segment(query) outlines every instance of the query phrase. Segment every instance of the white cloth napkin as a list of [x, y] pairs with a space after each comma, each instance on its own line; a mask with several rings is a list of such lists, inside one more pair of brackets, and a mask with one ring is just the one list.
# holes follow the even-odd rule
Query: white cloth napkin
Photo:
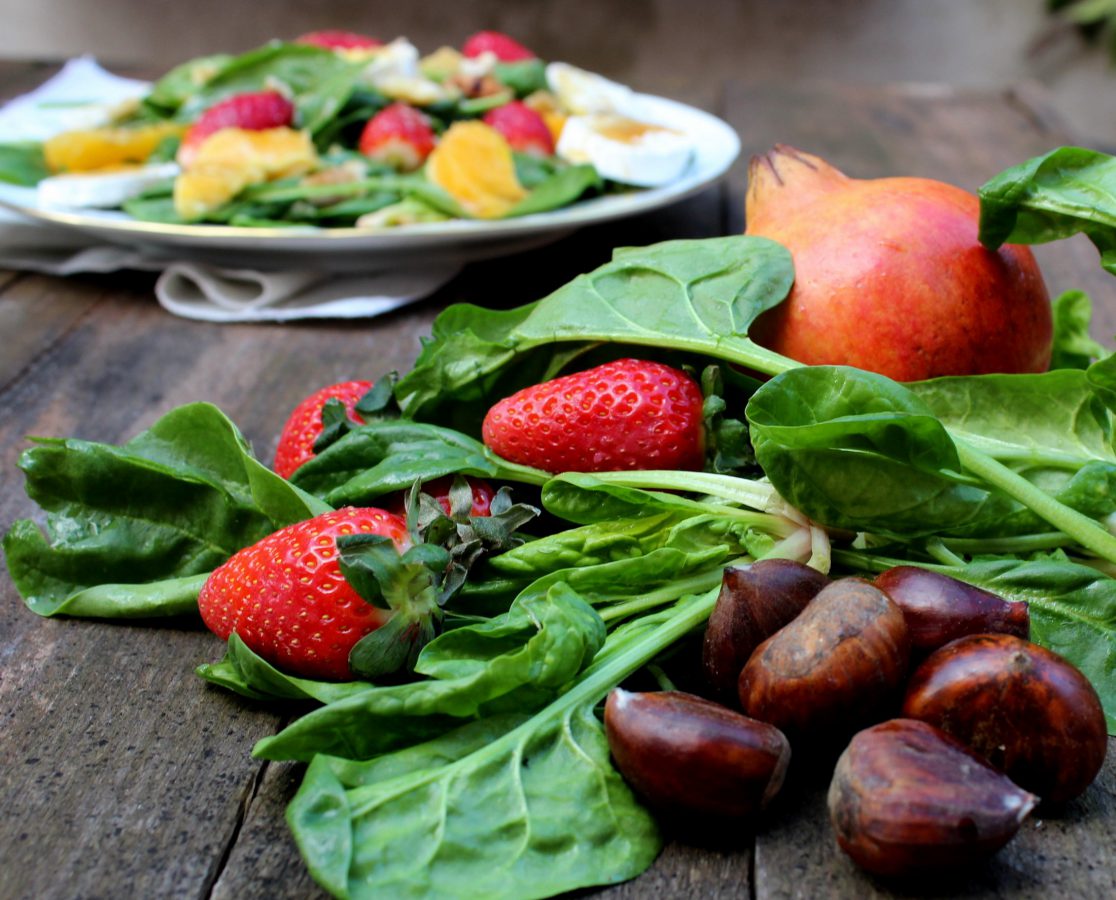
[[[355, 318], [376, 316], [430, 295], [460, 272], [460, 263], [441, 261], [418, 268], [339, 275], [317, 270], [266, 271], [218, 266], [165, 252], [117, 244], [101, 243], [93, 236], [63, 227], [51, 227], [0, 207], [0, 267], [66, 276], [81, 273], [106, 273], [127, 268], [161, 272], [154, 289], [155, 296], [164, 309], [178, 316], [213, 322], [286, 321], [305, 318]], [[103, 125], [116, 105], [145, 94], [150, 84], [112, 75], [87, 56], [68, 61], [60, 72], [41, 86], [0, 108], [0, 137], [4, 141], [42, 140], [61, 131]], [[34, 190], [0, 184], [0, 199], [24, 206], [34, 205]]]

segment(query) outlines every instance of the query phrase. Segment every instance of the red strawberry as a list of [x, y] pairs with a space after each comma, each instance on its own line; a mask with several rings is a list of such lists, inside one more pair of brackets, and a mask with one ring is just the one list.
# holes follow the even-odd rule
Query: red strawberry
[[520, 101], [513, 101], [489, 111], [483, 118], [483, 122], [502, 134], [514, 150], [533, 154], [539, 156], [550, 156], [554, 154], [555, 148], [552, 134], [541, 115]]
[[497, 403], [487, 414], [481, 427], [485, 444], [507, 460], [552, 472], [579, 471], [591, 472], [630, 469], [700, 469], [704, 463], [703, 398], [699, 385], [685, 372], [657, 363], [632, 359], [623, 359], [527, 388]]
[[373, 382], [356, 380], [339, 383], [322, 388], [301, 401], [291, 413], [282, 430], [275, 456], [274, 471], [286, 479], [303, 464], [315, 456], [313, 446], [323, 429], [321, 411], [327, 401], [335, 398], [343, 403], [349, 415], [358, 421], [362, 421], [355, 411], [355, 405], [373, 386]]
[[267, 91], [236, 94], [218, 102], [204, 111], [184, 135], [177, 154], [178, 162], [185, 167], [189, 167], [200, 145], [212, 134], [226, 128], [240, 128], [250, 130], [259, 130], [292, 125], [295, 107], [288, 99], [276, 91]]
[[359, 149], [365, 155], [375, 160], [386, 163], [402, 171], [409, 171], [419, 168], [433, 150], [436, 141], [434, 132], [425, 116], [416, 109], [398, 101], [390, 105], [373, 116], [366, 125], [359, 140]]
[[412, 544], [404, 520], [380, 509], [345, 508], [282, 528], [252, 546], [240, 550], [209, 576], [198, 597], [198, 608], [207, 627], [225, 640], [234, 630], [249, 648], [269, 662], [293, 674], [311, 678], [345, 680], [351, 677], [348, 661], [350, 650], [362, 637], [383, 625], [391, 613], [374, 607], [361, 598], [340, 572], [336, 538], [352, 534], [372, 534], [388, 538], [402, 552]]
[[462, 55], [472, 58], [487, 52], [493, 53], [500, 62], [512, 62], [532, 59], [536, 59], [536, 54], [506, 34], [495, 31], [481, 31], [470, 36], [462, 46]]
[[[468, 514], [471, 517], [485, 517], [491, 515], [491, 502], [496, 493], [486, 481], [478, 478], [466, 477], [472, 492], [472, 506]], [[449, 475], [424, 483], [421, 490], [435, 499], [448, 517], [452, 514], [449, 495], [455, 476]], [[405, 513], [406, 493], [395, 496], [385, 503], [385, 509], [403, 517]]]
[[328, 29], [308, 32], [295, 39], [294, 43], [312, 45], [332, 50], [373, 49], [383, 46], [383, 42], [361, 34], [349, 31]]

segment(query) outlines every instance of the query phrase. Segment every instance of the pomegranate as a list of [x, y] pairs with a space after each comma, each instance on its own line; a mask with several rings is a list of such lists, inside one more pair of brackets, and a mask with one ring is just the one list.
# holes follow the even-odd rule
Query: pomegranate
[[1049, 366], [1052, 336], [1051, 306], [1043, 278], [1028, 247], [1009, 245], [990, 252], [977, 241], [979, 202], [976, 196], [954, 186], [929, 179], [900, 177], [866, 180], [850, 178], [820, 158], [781, 144], [767, 154], [751, 159], [746, 207], [747, 233], [775, 239], [792, 251], [797, 281], [786, 301], [757, 319], [750, 334], [758, 343], [803, 363], [851, 365], [904, 381], [963, 374], [1041, 372]]

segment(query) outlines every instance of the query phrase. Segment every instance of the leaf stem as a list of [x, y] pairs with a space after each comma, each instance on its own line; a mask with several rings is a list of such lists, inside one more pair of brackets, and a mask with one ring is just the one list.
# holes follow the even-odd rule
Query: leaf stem
[[626, 471], [595, 473], [593, 477], [602, 482], [637, 488], [684, 491], [704, 494], [739, 503], [753, 509], [768, 513], [781, 513], [786, 504], [770, 484], [721, 474], [672, 470], [632, 470]]
[[1072, 537], [1079, 543], [1104, 559], [1116, 564], [1116, 537], [1085, 515], [1061, 503], [1010, 469], [966, 442], [955, 437], [954, 441], [962, 466], [1020, 502], [1046, 521]]

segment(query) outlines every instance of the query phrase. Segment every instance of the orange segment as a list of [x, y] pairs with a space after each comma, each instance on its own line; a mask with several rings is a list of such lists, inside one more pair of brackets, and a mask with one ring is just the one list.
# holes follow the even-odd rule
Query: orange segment
[[469, 214], [479, 218], [497, 218], [504, 215], [526, 196], [527, 192], [519, 183], [516, 177], [511, 148], [500, 132], [478, 121], [457, 122], [445, 133], [427, 161], [427, 177], [454, 197]]
[[183, 133], [185, 126], [175, 123], [159, 123], [136, 127], [109, 127], [65, 132], [47, 140], [43, 147], [46, 164], [52, 171], [84, 172], [130, 164], [143, 163], [164, 139]]
[[174, 199], [176, 212], [185, 220], [192, 221], [202, 218], [233, 198], [249, 185], [283, 177], [301, 174], [313, 169], [318, 163], [318, 157], [308, 134], [291, 128], [282, 127], [260, 130], [229, 128], [216, 132], [199, 146], [189, 168], [175, 180]]

